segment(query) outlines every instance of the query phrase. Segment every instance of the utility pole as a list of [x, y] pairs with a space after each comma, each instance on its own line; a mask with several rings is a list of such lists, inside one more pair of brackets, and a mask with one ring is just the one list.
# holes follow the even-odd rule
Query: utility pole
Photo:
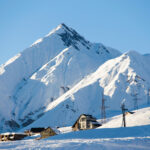
[[138, 109], [138, 99], [137, 95], [138, 95], [136, 91], [133, 91], [133, 94], [130, 95], [133, 97], [134, 105], [134, 109]]
[[126, 123], [125, 114], [128, 109], [125, 108], [124, 100], [125, 101], [124, 99], [121, 105], [122, 113], [122, 118], [123, 116], [122, 120], [122, 124], [125, 128], [126, 127]]
[[135, 91], [133, 99], [134, 101], [134, 109], [138, 109], [138, 100], [137, 95], [138, 95]]
[[102, 124], [106, 122], [106, 115], [105, 108], [106, 110], [105, 104], [104, 93], [102, 91], [102, 99], [101, 112], [101, 120]]

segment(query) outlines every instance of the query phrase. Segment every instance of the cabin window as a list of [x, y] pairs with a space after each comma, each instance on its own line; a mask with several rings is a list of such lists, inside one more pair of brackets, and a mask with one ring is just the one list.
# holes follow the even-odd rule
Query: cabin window
[[87, 128], [91, 128], [91, 126], [90, 122], [87, 122]]
[[81, 121], [86, 121], [86, 118], [81, 118]]
[[86, 128], [86, 124], [85, 123], [81, 123], [81, 129], [85, 129]]

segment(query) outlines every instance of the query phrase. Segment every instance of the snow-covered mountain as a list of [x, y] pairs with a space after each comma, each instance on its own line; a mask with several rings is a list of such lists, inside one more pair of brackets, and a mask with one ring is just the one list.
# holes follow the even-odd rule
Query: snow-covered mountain
[[108, 116], [112, 116], [120, 112], [120, 104], [124, 98], [127, 109], [136, 109], [150, 102], [150, 96], [147, 95], [150, 88], [150, 70], [149, 66], [150, 62], [150, 55], [142, 55], [134, 51], [131, 51], [124, 54], [114, 49], [107, 47], [100, 43], [92, 43], [84, 38], [73, 29], [68, 27], [64, 24], [60, 24], [56, 29], [52, 30], [49, 34], [33, 43], [30, 47], [14, 57], [4, 64], [0, 66], [0, 123], [0, 130], [1, 132], [19, 129], [27, 126], [27, 128], [41, 126], [65, 126], [72, 125], [76, 120], [80, 114], [85, 113], [90, 114], [100, 119], [102, 94], [104, 94], [106, 109], [106, 113]]
[[76, 120], [80, 114], [84, 113], [88, 113], [100, 118], [100, 114], [101, 110], [100, 110], [102, 102], [102, 92], [104, 91], [105, 98], [106, 112], [108, 116], [116, 115], [116, 114], [121, 112], [121, 108], [120, 108], [122, 100], [125, 99], [125, 103], [126, 107], [130, 110], [134, 109], [138, 109], [139, 107], [146, 106], [149, 98], [150, 102], [150, 96], [148, 96], [149, 87], [150, 83], [149, 80], [150, 76], [150, 71], [149, 64], [145, 57], [141, 55], [134, 51], [130, 51], [116, 58], [107, 61], [103, 64], [94, 72], [85, 77], [67, 92], [61, 96], [55, 101], [47, 106], [46, 114], [32, 124], [28, 127], [45, 126], [49, 125], [52, 126], [61, 126], [72, 125]]
[[[14, 130], [21, 127], [26, 126], [39, 118], [46, 112], [49, 110], [50, 105], [58, 101], [59, 97], [63, 96], [67, 91], [69, 92], [72, 88], [76, 86], [81, 80], [86, 79], [88, 75], [96, 71], [98, 67], [108, 60], [120, 56], [121, 54], [120, 52], [114, 49], [107, 47], [102, 44], [92, 43], [85, 39], [73, 29], [68, 27], [64, 24], [60, 24], [56, 29], [52, 30], [49, 34], [33, 43], [31, 46], [8, 61], [4, 64], [0, 66], [0, 120], [1, 122], [0, 127], [0, 131]], [[94, 111], [97, 101], [93, 106], [91, 100], [95, 98], [90, 95], [86, 94], [90, 89], [94, 97], [96, 93], [97, 95], [101, 96], [101, 90], [98, 94], [96, 91], [102, 88], [98, 86], [98, 83], [95, 83], [86, 87], [80, 91], [81, 87], [78, 87], [77, 93], [84, 94], [87, 101], [78, 102], [79, 106], [74, 109], [73, 112], [76, 111], [79, 113], [84, 113], [86, 109], [90, 114], [90, 111], [86, 107], [82, 108], [84, 102], [84, 105], [88, 104], [87, 106]], [[67, 106], [63, 107], [68, 115], [67, 111]], [[80, 99], [84, 99], [78, 94], [77, 94]], [[61, 108], [60, 111], [61, 114]]]

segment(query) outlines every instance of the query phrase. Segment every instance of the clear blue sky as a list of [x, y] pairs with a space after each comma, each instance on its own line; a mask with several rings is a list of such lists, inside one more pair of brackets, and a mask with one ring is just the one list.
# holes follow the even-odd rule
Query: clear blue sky
[[150, 53], [150, 0], [0, 0], [0, 64], [4, 63], [7, 60], [19, 52], [20, 52], [26, 48], [39, 38], [45, 35], [59, 24], [63, 22], [76, 30], [87, 39], [93, 42], [100, 42], [106, 45], [117, 49], [123, 52], [130, 50], [135, 50], [143, 54], [146, 53]]

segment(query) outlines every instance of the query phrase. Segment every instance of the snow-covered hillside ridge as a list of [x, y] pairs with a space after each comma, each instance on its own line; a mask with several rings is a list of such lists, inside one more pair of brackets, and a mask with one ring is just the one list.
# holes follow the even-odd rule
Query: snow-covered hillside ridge
[[88, 113], [100, 118], [102, 99], [102, 92], [104, 91], [106, 107], [106, 114], [111, 115], [115, 115], [119, 112], [121, 112], [121, 108], [120, 108], [122, 100], [125, 99], [125, 103], [126, 107], [130, 110], [134, 109], [138, 109], [139, 107], [146, 106], [150, 101], [150, 96], [148, 95], [150, 72], [149, 63], [145, 60], [144, 56], [141, 55], [134, 51], [130, 51], [116, 58], [107, 61], [98, 68], [95, 72], [90, 74], [84, 78], [79, 82], [72, 88], [67, 92], [61, 96], [55, 101], [49, 104], [46, 109], [47, 113], [28, 127], [45, 126], [49, 125], [52, 126], [61, 126], [72, 125], [76, 120], [80, 114], [84, 113]]
[[56, 29], [52, 30], [49, 34], [33, 43], [31, 46], [8, 61], [4, 64], [0, 66], [0, 123], [0, 131], [13, 130], [27, 125], [41, 117], [48, 109], [47, 106], [54, 102], [55, 100], [68, 91], [88, 75], [96, 71], [98, 67], [108, 60], [120, 56], [121, 54], [120, 52], [114, 49], [107, 47], [102, 44], [97, 44], [89, 42], [74, 30], [68, 27], [64, 24], [60, 24]]

